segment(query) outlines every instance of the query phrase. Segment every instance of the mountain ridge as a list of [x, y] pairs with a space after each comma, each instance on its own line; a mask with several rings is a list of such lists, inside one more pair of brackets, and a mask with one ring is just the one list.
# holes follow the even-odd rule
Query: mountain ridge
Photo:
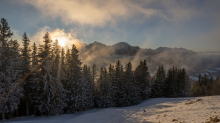
[[87, 44], [82, 47], [81, 48], [82, 54], [86, 54], [100, 55], [101, 52], [103, 56], [104, 55], [110, 55], [108, 56], [116, 55], [125, 55], [129, 56], [140, 55], [152, 55], [164, 52], [169, 52], [185, 54], [195, 54], [196, 52], [192, 50], [189, 50], [185, 48], [177, 48], [163, 47], [159, 47], [155, 49], [147, 48], [149, 49], [143, 48], [138, 47], [140, 46], [133, 46], [129, 44], [126, 42], [119, 42], [115, 44], [111, 45], [107, 45], [96, 41], [95, 42], [88, 44]]

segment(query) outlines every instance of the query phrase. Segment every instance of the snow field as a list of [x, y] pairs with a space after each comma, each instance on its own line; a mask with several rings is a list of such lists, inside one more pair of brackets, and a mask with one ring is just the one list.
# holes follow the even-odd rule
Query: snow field
[[70, 114], [64, 114], [55, 116], [43, 117], [33, 117], [35, 116], [16, 118], [9, 120], [3, 122], [18, 123], [75, 123], [200, 123], [204, 122], [209, 121], [211, 116], [220, 116], [220, 96], [208, 96], [206, 97], [197, 97], [175, 98], [152, 98], [145, 101], [138, 105], [126, 107], [114, 107], [106, 108], [92, 109], [87, 111]]

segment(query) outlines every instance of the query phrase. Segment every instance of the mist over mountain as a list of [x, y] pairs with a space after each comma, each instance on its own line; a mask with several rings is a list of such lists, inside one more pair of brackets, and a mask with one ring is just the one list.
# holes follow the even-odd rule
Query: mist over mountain
[[[154, 50], [149, 48], [150, 49], [145, 49], [141, 48], [138, 46], [132, 46], [126, 42], [120, 42], [110, 46], [108, 46], [99, 42], [95, 41], [96, 42], [86, 45], [88, 44], [83, 44], [81, 48], [81, 54], [86, 56], [87, 55], [98, 55], [109, 56], [122, 55], [131, 56], [140, 55], [138, 56], [145, 55], [153, 55], [164, 52], [169, 52], [185, 54], [193, 54], [197, 52], [183, 48], [174, 48], [164, 47], [160, 47]], [[102, 54], [99, 53], [102, 52]]]
[[149, 70], [152, 75], [155, 74], [156, 71], [158, 67], [163, 65], [166, 70], [173, 67], [173, 66], [181, 68], [185, 68], [190, 76], [191, 79], [198, 79], [198, 75], [201, 74], [203, 75], [206, 74], [209, 76], [213, 76], [213, 78], [216, 78], [219, 74], [220, 76], [220, 53], [218, 52], [195, 52], [195, 51], [183, 48], [158, 47], [157, 49], [145, 48], [141, 48], [138, 46], [132, 46], [129, 44], [125, 42], [120, 42], [113, 45], [106, 45], [96, 41], [94, 43], [81, 45], [81, 49], [80, 56], [84, 64], [87, 64], [91, 66], [94, 62], [96, 64], [100, 67], [105, 67], [109, 65], [110, 63], [115, 64], [116, 60], [120, 60], [124, 66], [126, 64], [130, 61], [132, 62], [133, 66], [133, 68], [135, 68], [140, 60], [142, 60], [146, 59], [148, 63]]

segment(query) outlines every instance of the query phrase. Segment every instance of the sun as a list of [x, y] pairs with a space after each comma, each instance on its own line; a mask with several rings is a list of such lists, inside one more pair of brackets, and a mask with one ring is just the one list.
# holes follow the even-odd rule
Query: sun
[[65, 45], [66, 40], [64, 38], [60, 38], [59, 40], [58, 38], [58, 41], [60, 45], [60, 46], [64, 47]]
[[61, 47], [65, 47], [67, 44], [68, 40], [69, 40], [67, 36], [57, 33], [56, 33], [52, 35], [51, 38], [53, 41], [56, 41], [56, 39]]

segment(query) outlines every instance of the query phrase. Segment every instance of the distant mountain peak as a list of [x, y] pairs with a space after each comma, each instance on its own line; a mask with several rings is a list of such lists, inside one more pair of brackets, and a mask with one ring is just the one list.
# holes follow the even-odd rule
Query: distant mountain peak
[[132, 46], [126, 42], [119, 42], [114, 45], [123, 45]]
[[126, 42], [121, 42], [117, 43], [111, 46], [117, 49], [123, 49], [127, 48], [132, 49], [130, 48], [134, 49], [132, 48], [139, 49], [141, 48], [138, 46], [132, 46]]

